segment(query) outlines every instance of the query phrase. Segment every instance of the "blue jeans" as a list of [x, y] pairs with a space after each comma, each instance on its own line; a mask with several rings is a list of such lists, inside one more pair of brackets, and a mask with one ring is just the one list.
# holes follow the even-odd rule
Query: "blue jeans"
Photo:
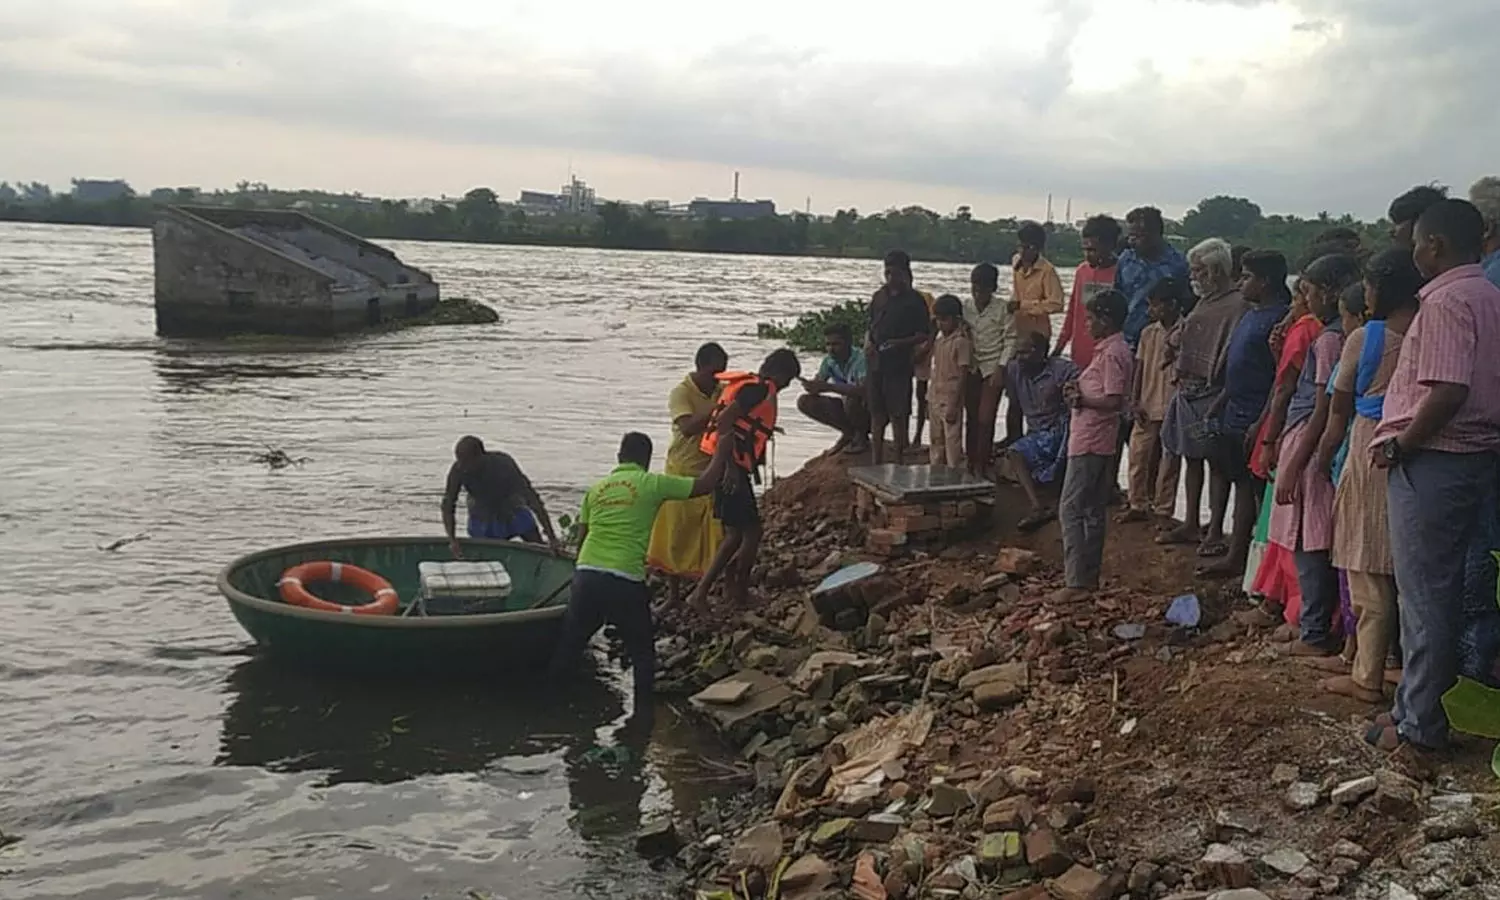
[[1296, 550], [1293, 555], [1302, 599], [1299, 620], [1300, 638], [1303, 643], [1311, 645], [1324, 645], [1332, 639], [1332, 626], [1340, 606], [1340, 592], [1337, 574], [1331, 563], [1330, 550], [1312, 551]]
[[1440, 700], [1456, 682], [1459, 671], [1459, 643], [1464, 621], [1463, 603], [1467, 558], [1480, 535], [1483, 517], [1491, 514], [1496, 490], [1497, 460], [1493, 453], [1464, 454], [1424, 451], [1388, 472], [1389, 525], [1400, 608], [1400, 638], [1403, 657], [1403, 675], [1392, 714], [1401, 737], [1421, 746], [1439, 748], [1447, 743], [1449, 725]]
[[519, 537], [524, 541], [532, 543], [542, 543], [536, 519], [532, 512], [526, 507], [521, 507], [515, 511], [507, 521], [497, 518], [482, 518], [471, 515], [468, 522], [468, 535], [473, 538], [500, 540], [508, 540]]

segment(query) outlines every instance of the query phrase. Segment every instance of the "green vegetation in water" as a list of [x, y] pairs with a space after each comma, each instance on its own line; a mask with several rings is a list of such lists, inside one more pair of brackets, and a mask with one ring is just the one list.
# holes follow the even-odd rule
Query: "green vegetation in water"
[[383, 319], [378, 325], [372, 326], [373, 331], [393, 331], [415, 327], [491, 324], [498, 322], [500, 318], [495, 310], [480, 302], [464, 298], [443, 299], [434, 308], [419, 316]]
[[440, 301], [435, 308], [420, 316], [404, 320], [404, 324], [415, 327], [445, 325], [492, 324], [500, 320], [499, 314], [492, 308], [478, 301], [465, 298], [453, 298]]
[[825, 330], [828, 326], [840, 323], [848, 325], [853, 335], [854, 346], [863, 346], [868, 319], [867, 305], [865, 301], [852, 300], [829, 308], [802, 313], [793, 323], [765, 322], [757, 324], [757, 336], [763, 339], [783, 341], [792, 348], [810, 352], [823, 350], [825, 346]]
[[559, 539], [565, 548], [576, 550], [579, 546], [579, 535], [581, 523], [568, 514], [564, 513], [557, 518], [556, 528]]

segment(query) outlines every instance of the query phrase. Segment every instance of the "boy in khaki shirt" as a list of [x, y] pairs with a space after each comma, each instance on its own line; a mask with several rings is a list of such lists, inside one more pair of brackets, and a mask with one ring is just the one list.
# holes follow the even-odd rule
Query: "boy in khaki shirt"
[[931, 435], [930, 464], [958, 468], [964, 466], [964, 439], [963, 422], [966, 382], [974, 367], [972, 339], [963, 323], [963, 305], [956, 296], [945, 294], [935, 301], [933, 310], [939, 333], [934, 340], [931, 356], [931, 370], [928, 388]]
[[1129, 445], [1129, 508], [1118, 517], [1120, 522], [1145, 521], [1156, 515], [1159, 524], [1171, 523], [1175, 509], [1180, 459], [1164, 450], [1161, 439], [1162, 424], [1173, 389], [1167, 351], [1168, 336], [1178, 323], [1180, 283], [1168, 278], [1160, 281], [1150, 289], [1148, 296], [1149, 325], [1142, 332], [1138, 349], [1131, 406], [1134, 422]]

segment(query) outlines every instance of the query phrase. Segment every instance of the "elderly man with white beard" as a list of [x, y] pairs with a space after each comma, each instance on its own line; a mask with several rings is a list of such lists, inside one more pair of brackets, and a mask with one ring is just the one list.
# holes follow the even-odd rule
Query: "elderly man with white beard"
[[[1223, 527], [1232, 483], [1229, 472], [1224, 471], [1218, 451], [1218, 423], [1226, 398], [1224, 382], [1230, 335], [1250, 305], [1241, 295], [1233, 279], [1232, 247], [1226, 242], [1214, 237], [1195, 246], [1188, 252], [1189, 277], [1198, 302], [1169, 338], [1168, 357], [1174, 359], [1177, 391], [1169, 403], [1160, 435], [1165, 449], [1181, 457], [1186, 474], [1187, 502], [1184, 522], [1157, 539], [1163, 543], [1199, 543], [1199, 556], [1221, 555], [1226, 552]], [[1211, 476], [1210, 515], [1207, 531], [1203, 532], [1200, 513], [1206, 464]]]

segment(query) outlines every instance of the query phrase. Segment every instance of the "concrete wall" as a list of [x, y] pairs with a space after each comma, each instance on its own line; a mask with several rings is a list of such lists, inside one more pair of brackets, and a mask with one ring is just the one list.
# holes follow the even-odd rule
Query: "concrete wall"
[[167, 214], [158, 219], [153, 230], [157, 332], [165, 336], [221, 335], [238, 332], [327, 333], [338, 329], [332, 315], [331, 278], [267, 252], [250, 243], [206, 230], [182, 219]]
[[[157, 332], [164, 336], [209, 336], [248, 332], [324, 335], [360, 328], [375, 321], [406, 317], [428, 311], [439, 301], [438, 287], [425, 273], [403, 266], [386, 251], [371, 253], [363, 242], [339, 243], [335, 234], [312, 250], [334, 250], [348, 260], [384, 260], [379, 265], [405, 269], [420, 277], [420, 282], [386, 285], [360, 270], [345, 266], [343, 260], [325, 259], [322, 266], [313, 265], [306, 249], [274, 242], [260, 244], [224, 227], [246, 227], [248, 222], [211, 222], [192, 211], [169, 209], [160, 214], [153, 231], [156, 283]], [[305, 230], [291, 227], [304, 221], [292, 214], [224, 210], [250, 217], [275, 229], [288, 228], [301, 237]]]

